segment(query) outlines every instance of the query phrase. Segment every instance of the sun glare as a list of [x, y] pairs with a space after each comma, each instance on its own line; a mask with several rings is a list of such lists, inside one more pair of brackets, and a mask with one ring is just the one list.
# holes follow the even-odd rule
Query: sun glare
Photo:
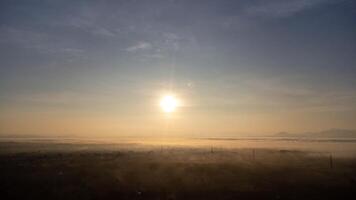
[[160, 104], [161, 107], [164, 112], [169, 113], [175, 111], [175, 110], [178, 105], [178, 101], [174, 96], [168, 95], [166, 96], [165, 96], [161, 99]]

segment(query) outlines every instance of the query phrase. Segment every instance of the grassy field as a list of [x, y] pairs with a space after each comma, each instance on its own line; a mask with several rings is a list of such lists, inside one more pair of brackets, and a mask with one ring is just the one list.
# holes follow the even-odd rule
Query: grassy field
[[356, 159], [352, 157], [330, 157], [330, 153], [266, 148], [217, 148], [206, 146], [193, 147], [189, 146], [164, 146], [160, 145], [152, 146], [143, 146], [139, 144], [103, 144], [59, 143], [47, 141], [43, 142], [0, 142], [0, 189], [3, 199], [349, 199], [356, 194]]

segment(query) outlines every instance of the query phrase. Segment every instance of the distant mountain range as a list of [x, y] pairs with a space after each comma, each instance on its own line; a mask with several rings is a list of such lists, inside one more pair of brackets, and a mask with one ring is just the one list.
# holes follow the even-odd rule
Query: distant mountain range
[[275, 137], [299, 137], [318, 138], [356, 138], [356, 130], [338, 129], [329, 129], [331, 130], [327, 130], [318, 132], [314, 132], [296, 133], [280, 132], [273, 135]]

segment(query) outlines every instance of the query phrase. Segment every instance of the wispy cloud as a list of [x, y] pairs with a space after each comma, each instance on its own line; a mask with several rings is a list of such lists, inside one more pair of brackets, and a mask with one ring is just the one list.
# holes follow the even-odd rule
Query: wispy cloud
[[18, 28], [12, 27], [2, 27], [0, 30], [0, 43], [6, 43], [15, 45], [20, 48], [27, 49], [38, 52], [38, 53], [48, 55], [48, 54], [57, 55], [61, 55], [72, 58], [84, 58], [85, 50], [77, 47], [59, 39], [56, 36], [50, 35], [46, 33], [31, 29]]
[[141, 50], [145, 50], [150, 49], [152, 48], [152, 44], [148, 42], [142, 41], [139, 42], [134, 45], [127, 47], [125, 50], [129, 52], [135, 52]]
[[287, 17], [319, 5], [332, 1], [333, 0], [273, 0], [269, 1], [262, 1], [246, 8], [246, 10], [245, 10], [248, 15], [255, 16], [280, 17]]
[[106, 37], [112, 37], [116, 36], [116, 33], [108, 29], [101, 27], [97, 27], [97, 28], [92, 30], [92, 33], [95, 35]]
[[180, 38], [177, 34], [168, 32], [167, 33], [163, 33], [163, 36], [165, 39], [166, 46], [167, 45], [173, 50], [179, 50], [180, 46], [179, 40], [180, 42], [181, 38], [181, 36]]

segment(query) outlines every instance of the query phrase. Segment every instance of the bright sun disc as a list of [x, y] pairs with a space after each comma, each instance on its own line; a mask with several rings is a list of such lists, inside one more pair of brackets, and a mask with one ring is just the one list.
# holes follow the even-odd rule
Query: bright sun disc
[[169, 96], [165, 96], [161, 99], [160, 104], [160, 105], [164, 112], [173, 112], [176, 108], [178, 106], [178, 102], [176, 98], [172, 96], [168, 95]]

